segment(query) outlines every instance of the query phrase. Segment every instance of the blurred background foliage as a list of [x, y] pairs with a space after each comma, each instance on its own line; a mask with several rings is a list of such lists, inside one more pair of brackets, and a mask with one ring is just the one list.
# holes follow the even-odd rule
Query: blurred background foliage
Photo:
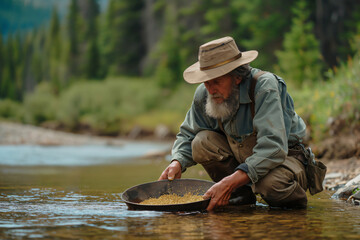
[[278, 0], [175, 0], [171, 1], [161, 0], [68, 0], [64, 1], [14, 0], [0, 1], [0, 24], [1, 28], [0, 47], [0, 117], [3, 119], [77, 132], [82, 131], [104, 135], [128, 135], [136, 125], [152, 132], [160, 123], [165, 125], [175, 134], [191, 102], [195, 86], [184, 84], [182, 73], [186, 67], [197, 61], [198, 47], [207, 41], [228, 35], [234, 37], [242, 51], [254, 49], [259, 50], [259, 58], [251, 65], [269, 71], [273, 71], [285, 79], [294, 98], [296, 109], [312, 129], [312, 139], [321, 140], [327, 129], [329, 120], [340, 116], [350, 122], [360, 122], [359, 84], [360, 66], [359, 48], [360, 44], [360, 3], [356, 0], [331, 1], [321, 0], [300, 0], [296, 1]]

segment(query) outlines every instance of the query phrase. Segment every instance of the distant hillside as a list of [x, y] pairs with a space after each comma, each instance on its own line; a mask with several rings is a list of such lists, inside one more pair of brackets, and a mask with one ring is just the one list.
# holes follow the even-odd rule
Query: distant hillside
[[[61, 18], [63, 18], [66, 14], [68, 6], [70, 0], [0, 0], [0, 26], [1, 34], [5, 39], [9, 33], [24, 32], [37, 28], [48, 23], [50, 19], [53, 8], [56, 7]], [[108, 0], [98, 0], [101, 10], [103, 10], [107, 6]]]

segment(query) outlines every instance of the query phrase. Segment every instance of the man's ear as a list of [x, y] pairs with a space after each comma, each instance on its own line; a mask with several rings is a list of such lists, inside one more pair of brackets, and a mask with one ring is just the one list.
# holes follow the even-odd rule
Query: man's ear
[[242, 79], [243, 78], [239, 76], [235, 76], [235, 82], [237, 85], [241, 83]]

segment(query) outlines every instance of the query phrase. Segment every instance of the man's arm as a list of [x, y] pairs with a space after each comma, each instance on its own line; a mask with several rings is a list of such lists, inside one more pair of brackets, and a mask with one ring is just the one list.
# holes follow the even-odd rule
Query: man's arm
[[[174, 143], [172, 150], [172, 162], [178, 162], [182, 172], [186, 171], [186, 168], [196, 164], [192, 158], [192, 149], [191, 145], [192, 141], [195, 137], [198, 132], [207, 129], [212, 129], [216, 125], [216, 121], [212, 120], [212, 123], [208, 116], [206, 116], [205, 111], [204, 105], [206, 100], [206, 88], [201, 84], [197, 89], [195, 93], [193, 102], [190, 108], [185, 117], [184, 121], [180, 127], [180, 131], [177, 135], [177, 138]], [[165, 170], [159, 179], [164, 179], [168, 175], [170, 170], [178, 172], [178, 164], [175, 169], [171, 163]], [[175, 174], [174, 177], [179, 176]]]
[[204, 199], [206, 199], [211, 198], [210, 202], [207, 208], [208, 212], [215, 208], [221, 206], [227, 205], [229, 202], [230, 197], [232, 192], [237, 188], [242, 186], [245, 185], [250, 182], [250, 179], [246, 173], [240, 170], [237, 170], [232, 174], [224, 178], [220, 181], [212, 186], [204, 195]]
[[278, 81], [271, 75], [265, 74], [259, 78], [256, 88], [259, 89], [256, 93], [255, 99], [255, 109], [256, 113], [253, 122], [253, 126], [257, 134], [257, 142], [253, 149], [253, 154], [246, 159], [236, 170], [247, 170], [247, 173], [253, 183], [256, 183], [259, 179], [263, 177], [272, 169], [283, 163], [287, 154], [288, 146], [288, 142], [284, 120], [281, 100], [278, 88]]

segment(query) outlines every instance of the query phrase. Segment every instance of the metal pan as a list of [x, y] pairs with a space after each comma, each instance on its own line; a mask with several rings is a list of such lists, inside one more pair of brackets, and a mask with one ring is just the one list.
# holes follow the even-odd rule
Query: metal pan
[[194, 179], [176, 179], [172, 181], [164, 180], [146, 183], [135, 186], [128, 189], [123, 193], [121, 197], [123, 201], [127, 204], [129, 210], [142, 210], [165, 211], [202, 211], [206, 209], [210, 201], [210, 199], [194, 202], [183, 204], [155, 205], [148, 205], [140, 204], [140, 202], [150, 198], [157, 198], [165, 194], [176, 194], [182, 196], [187, 193], [202, 195], [215, 183], [210, 181]]

